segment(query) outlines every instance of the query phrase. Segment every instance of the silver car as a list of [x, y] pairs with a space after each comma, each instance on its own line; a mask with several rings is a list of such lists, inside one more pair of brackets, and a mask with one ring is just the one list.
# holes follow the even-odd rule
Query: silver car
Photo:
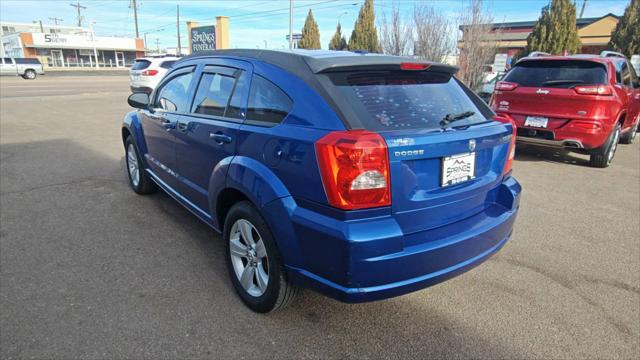
[[25, 79], [33, 80], [39, 75], [43, 75], [45, 73], [42, 65], [38, 59], [32, 58], [2, 58], [0, 62], [0, 75], [22, 76]]

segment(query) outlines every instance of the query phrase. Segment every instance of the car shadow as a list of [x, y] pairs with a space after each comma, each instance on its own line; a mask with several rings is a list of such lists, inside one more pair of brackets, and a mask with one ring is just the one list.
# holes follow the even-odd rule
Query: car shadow
[[589, 166], [589, 156], [570, 152], [566, 150], [543, 147], [539, 147], [522, 144], [518, 144], [516, 150], [515, 160], [529, 162], [543, 162], [560, 163], [583, 166]]

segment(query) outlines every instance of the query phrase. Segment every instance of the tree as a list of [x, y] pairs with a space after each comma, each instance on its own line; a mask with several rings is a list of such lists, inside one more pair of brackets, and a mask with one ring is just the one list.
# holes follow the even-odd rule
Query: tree
[[610, 41], [608, 45], [609, 48], [623, 53], [630, 58], [632, 55], [640, 53], [640, 0], [631, 0], [630, 4], [627, 7], [622, 18], [618, 23], [612, 33]]
[[378, 42], [377, 30], [375, 26], [375, 18], [373, 0], [365, 0], [365, 2], [360, 9], [358, 17], [355, 23], [354, 28], [349, 40], [348, 47], [351, 51], [362, 50], [370, 52], [380, 52], [381, 50], [379, 40]]
[[454, 27], [451, 21], [443, 14], [437, 11], [431, 6], [424, 4], [415, 4], [413, 11], [413, 23], [415, 30], [416, 38], [414, 41], [414, 55], [427, 60], [438, 62], [444, 61], [445, 57], [451, 53], [454, 47], [454, 37], [450, 36], [454, 31]]
[[527, 38], [527, 45], [525, 49], [525, 54], [535, 51], [541, 51], [557, 55], [563, 55], [567, 53], [577, 53], [581, 47], [580, 40], [578, 36], [576, 24], [576, 8], [575, 3], [570, 0], [552, 0], [551, 4], [543, 7], [541, 14], [531, 33]]
[[394, 3], [392, 7], [390, 18], [387, 18], [387, 14], [383, 12], [380, 22], [380, 41], [382, 50], [385, 54], [396, 55], [409, 55], [411, 45], [413, 41], [411, 27], [407, 22], [403, 20], [400, 14], [400, 10], [398, 5]]
[[299, 42], [299, 48], [306, 49], [321, 49], [320, 40], [320, 36], [318, 26], [313, 16], [311, 8], [309, 11], [302, 30], [302, 36]]
[[482, 84], [485, 64], [493, 62], [493, 58], [497, 52], [498, 46], [498, 41], [491, 41], [492, 38], [499, 38], [500, 34], [499, 30], [494, 29], [491, 25], [494, 19], [483, 10], [483, 0], [471, 0], [470, 6], [465, 9], [462, 14], [461, 19], [462, 38], [460, 42], [459, 78], [469, 87], [474, 91], [478, 91]]
[[345, 37], [342, 35], [341, 30], [341, 24], [338, 22], [337, 26], [336, 31], [329, 44], [329, 49], [332, 50], [346, 50], [347, 48], [347, 43]]

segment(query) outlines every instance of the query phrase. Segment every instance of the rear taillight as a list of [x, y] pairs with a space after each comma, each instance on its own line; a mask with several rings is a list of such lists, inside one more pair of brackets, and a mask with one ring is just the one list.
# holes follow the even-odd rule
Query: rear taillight
[[512, 125], [513, 132], [511, 136], [510, 141], [507, 157], [503, 171], [503, 176], [511, 171], [513, 159], [515, 158], [516, 142], [516, 126], [515, 122], [509, 117], [502, 115], [497, 115], [493, 118], [497, 121], [508, 124]]
[[387, 146], [383, 138], [378, 134], [363, 130], [331, 132], [316, 142], [316, 150], [320, 172], [329, 204], [334, 207], [346, 210], [351, 210], [387, 206], [391, 205], [389, 159]]
[[603, 95], [605, 96], [613, 94], [613, 90], [610, 86], [602, 85], [579, 85], [574, 87], [574, 91], [579, 94], [584, 95]]
[[495, 86], [495, 90], [500, 91], [510, 91], [515, 90], [518, 86], [518, 84], [504, 81], [498, 81]]
[[158, 70], [146, 70], [142, 72], [143, 77], [144, 76], [153, 76], [158, 74]]

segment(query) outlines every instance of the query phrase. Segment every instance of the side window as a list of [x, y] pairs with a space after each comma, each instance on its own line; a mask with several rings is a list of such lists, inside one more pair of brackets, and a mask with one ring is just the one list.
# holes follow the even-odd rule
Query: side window
[[218, 73], [203, 73], [198, 86], [195, 97], [192, 111], [193, 113], [210, 115], [215, 116], [224, 116], [226, 107], [234, 87], [235, 77]]
[[175, 77], [165, 84], [160, 91], [156, 99], [155, 106], [157, 108], [165, 110], [169, 112], [186, 112], [190, 97], [188, 94], [189, 85], [193, 77], [193, 72], [181, 74]]
[[4, 64], [12, 64], [11, 58], [4, 58], [3, 61], [4, 59]]
[[293, 106], [292, 100], [277, 86], [259, 75], [254, 75], [251, 86], [247, 112], [247, 120], [257, 121], [277, 124], [283, 120], [291, 110]]
[[225, 117], [240, 119], [244, 119], [243, 109], [246, 102], [247, 83], [248, 77], [244, 71], [240, 70], [237, 73], [237, 81], [234, 89], [233, 94], [226, 111]]
[[623, 62], [622, 65], [621, 75], [622, 79], [622, 84], [629, 87], [632, 86], [631, 81], [631, 73], [628, 66], [626, 62]]

